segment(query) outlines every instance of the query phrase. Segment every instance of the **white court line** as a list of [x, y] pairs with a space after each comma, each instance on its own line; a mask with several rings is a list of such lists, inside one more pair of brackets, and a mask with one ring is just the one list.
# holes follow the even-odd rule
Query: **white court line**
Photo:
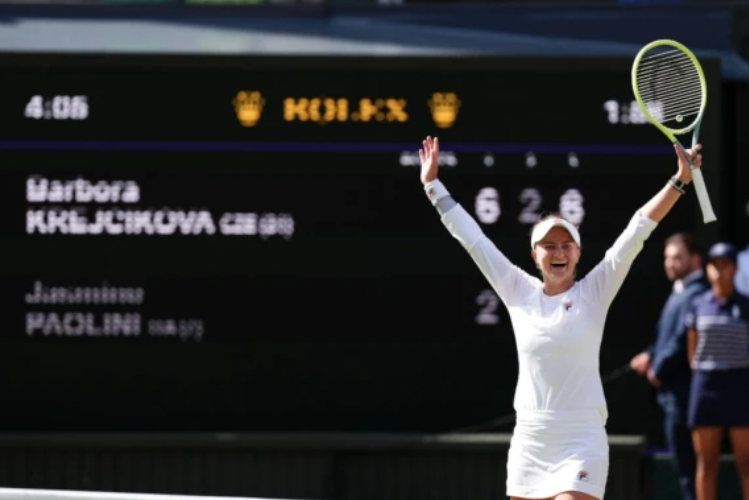
[[58, 490], [34, 489], [0, 488], [0, 500], [278, 500], [274, 499], [242, 497], [210, 496], [184, 495], [150, 494], [136, 493], [123, 493], [88, 491]]

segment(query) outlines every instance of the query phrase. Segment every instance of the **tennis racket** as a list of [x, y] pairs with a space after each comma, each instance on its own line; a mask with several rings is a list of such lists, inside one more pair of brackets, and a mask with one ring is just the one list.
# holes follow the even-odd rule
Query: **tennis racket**
[[[692, 132], [692, 149], [698, 143], [700, 127], [707, 101], [707, 89], [705, 76], [699, 61], [689, 49], [679, 42], [664, 39], [651, 42], [642, 48], [635, 58], [632, 69], [632, 84], [635, 98], [647, 119], [683, 151], [685, 149], [677, 137]], [[702, 173], [700, 169], [692, 169], [693, 182], [705, 223], [717, 220], [711, 204]]]

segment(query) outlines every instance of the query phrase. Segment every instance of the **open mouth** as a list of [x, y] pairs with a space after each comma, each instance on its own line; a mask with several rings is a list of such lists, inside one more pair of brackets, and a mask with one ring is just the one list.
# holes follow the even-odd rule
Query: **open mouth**
[[552, 263], [551, 266], [556, 269], [562, 269], [566, 268], [567, 264], [568, 263]]

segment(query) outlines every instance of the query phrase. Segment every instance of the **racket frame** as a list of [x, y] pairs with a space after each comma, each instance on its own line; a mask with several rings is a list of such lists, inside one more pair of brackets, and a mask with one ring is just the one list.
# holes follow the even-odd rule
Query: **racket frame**
[[[696, 56], [684, 45], [674, 40], [662, 39], [648, 43], [640, 50], [634, 60], [631, 73], [632, 85], [635, 99], [648, 120], [658, 129], [687, 156], [683, 145], [676, 136], [692, 132], [692, 150], [698, 144], [700, 128], [707, 103], [707, 88], [705, 74]], [[664, 46], [671, 46], [683, 52], [695, 66], [699, 77], [702, 95], [699, 113], [689, 126], [679, 129], [672, 129], [659, 123], [647, 108], [639, 92], [638, 85], [637, 71], [641, 61], [647, 52], [654, 48]], [[711, 204], [702, 173], [699, 169], [694, 169], [694, 165], [690, 160], [693, 182], [705, 223], [716, 221], [717, 219]]]

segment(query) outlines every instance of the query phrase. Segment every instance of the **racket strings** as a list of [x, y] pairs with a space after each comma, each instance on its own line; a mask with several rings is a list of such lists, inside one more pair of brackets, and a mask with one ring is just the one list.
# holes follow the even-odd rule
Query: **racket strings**
[[640, 61], [637, 70], [637, 81], [638, 91], [643, 102], [648, 110], [657, 121], [666, 126], [670, 123], [676, 128], [682, 128], [686, 126], [685, 119], [698, 115], [702, 107], [703, 96], [701, 80], [699, 72], [694, 64], [687, 54], [678, 49], [664, 51], [645, 55]]

